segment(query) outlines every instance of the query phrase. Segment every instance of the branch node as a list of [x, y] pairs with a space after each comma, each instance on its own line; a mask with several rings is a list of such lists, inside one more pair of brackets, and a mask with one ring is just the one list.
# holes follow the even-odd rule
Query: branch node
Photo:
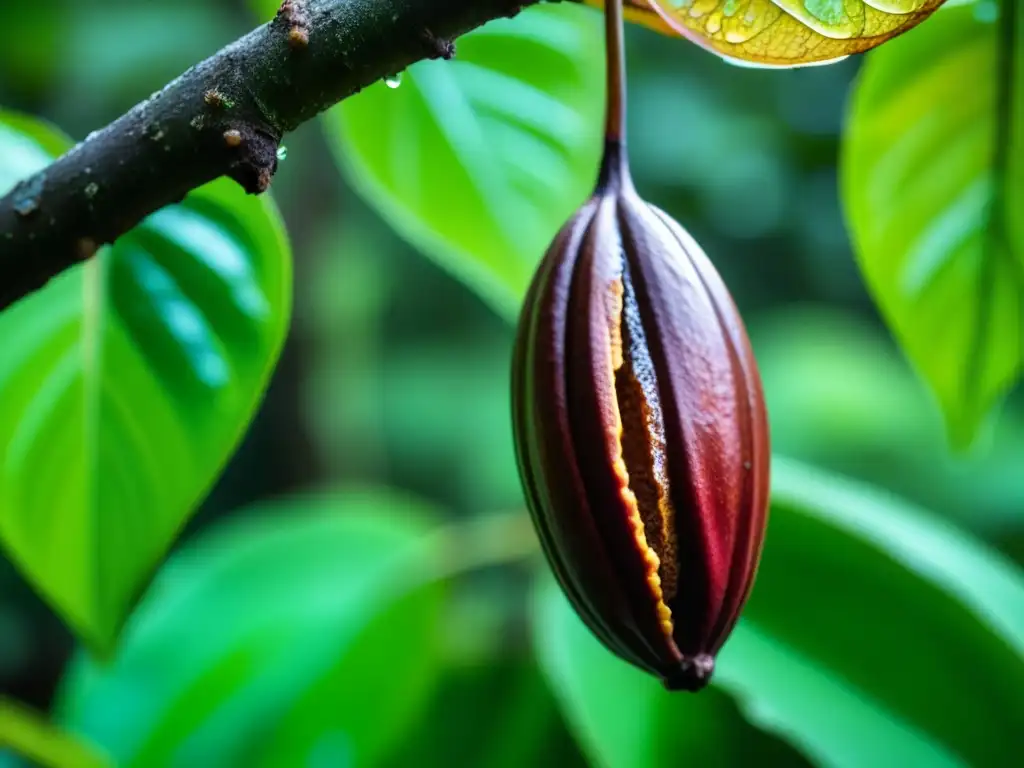
[[[243, 124], [224, 132], [224, 136], [229, 148], [236, 151], [239, 155], [229, 164], [229, 174], [248, 194], [260, 194], [268, 189], [278, 166], [278, 151], [280, 144], [280, 137], [258, 128]], [[230, 134], [232, 139], [228, 140]]]
[[287, 39], [289, 47], [296, 51], [305, 49], [309, 43], [309, 21], [305, 6], [305, 0], [284, 0], [277, 14], [276, 19], [281, 21], [288, 30]]
[[306, 28], [295, 26], [290, 29], [288, 36], [288, 42], [290, 47], [295, 50], [300, 50], [308, 46], [309, 42], [309, 35]]
[[456, 50], [455, 43], [451, 40], [436, 36], [430, 29], [424, 29], [421, 36], [426, 44], [427, 56], [432, 59], [439, 59], [450, 60], [455, 57]]
[[234, 102], [222, 93], [217, 87], [205, 91], [203, 96], [205, 104], [215, 109], [232, 109], [234, 106]]

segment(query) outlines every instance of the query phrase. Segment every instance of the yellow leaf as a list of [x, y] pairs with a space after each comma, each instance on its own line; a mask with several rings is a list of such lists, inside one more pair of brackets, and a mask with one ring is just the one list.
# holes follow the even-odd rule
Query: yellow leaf
[[[944, 0], [626, 0], [627, 18], [668, 34], [678, 34], [727, 58], [769, 66], [789, 66], [832, 61], [871, 49], [915, 26], [943, 4]], [[604, 0], [584, 0], [589, 4], [602, 8]]]

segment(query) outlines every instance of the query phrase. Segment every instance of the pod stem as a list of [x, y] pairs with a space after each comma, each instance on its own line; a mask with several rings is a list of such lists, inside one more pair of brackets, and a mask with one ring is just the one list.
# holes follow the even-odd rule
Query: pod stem
[[607, 85], [606, 141], [610, 143], [623, 144], [625, 139], [626, 86], [625, 81], [625, 53], [623, 11], [623, 0], [605, 0], [606, 57]]

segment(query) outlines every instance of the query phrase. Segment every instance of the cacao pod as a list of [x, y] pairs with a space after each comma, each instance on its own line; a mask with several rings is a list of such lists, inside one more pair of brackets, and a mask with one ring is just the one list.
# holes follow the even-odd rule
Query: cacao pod
[[698, 690], [708, 682], [717, 654], [736, 622], [753, 584], [767, 520], [770, 454], [767, 419], [758, 371], [742, 320], [721, 278], [696, 242], [670, 216], [643, 201], [633, 187], [621, 142], [609, 139], [597, 191], [557, 235], [535, 275], [521, 314], [513, 364], [513, 418], [518, 464], [530, 512], [549, 563], [575, 610], [598, 638], [617, 656], [659, 677], [669, 689]]

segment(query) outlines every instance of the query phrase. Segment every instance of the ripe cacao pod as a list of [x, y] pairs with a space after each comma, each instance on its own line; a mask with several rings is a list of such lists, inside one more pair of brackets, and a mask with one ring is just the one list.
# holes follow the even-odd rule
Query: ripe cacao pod
[[698, 690], [708, 683], [717, 654], [736, 622], [753, 584], [767, 520], [770, 451], [767, 420], [758, 370], [742, 320], [722, 280], [697, 243], [670, 216], [643, 201], [633, 187], [621, 142], [609, 139], [597, 190], [557, 235], [535, 275], [521, 315], [513, 362], [513, 418], [518, 464], [530, 512], [549, 563], [575, 610], [598, 638], [617, 656], [659, 677], [669, 689]]

